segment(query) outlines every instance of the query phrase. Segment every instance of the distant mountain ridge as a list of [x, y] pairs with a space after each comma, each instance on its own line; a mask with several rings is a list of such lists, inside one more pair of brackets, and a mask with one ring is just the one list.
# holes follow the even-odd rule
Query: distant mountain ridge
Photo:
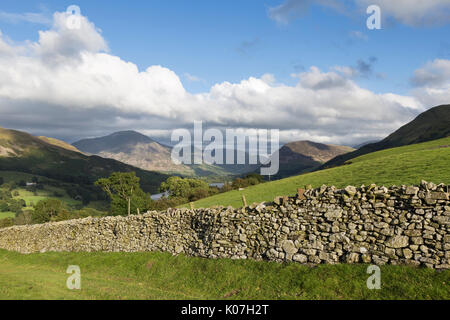
[[[118, 132], [102, 137], [81, 140], [72, 144], [73, 146], [82, 151], [90, 154], [94, 154], [106, 158], [111, 158], [146, 170], [185, 175], [204, 176], [217, 176], [238, 175], [254, 171], [259, 166], [255, 165], [213, 165], [203, 164], [199, 165], [191, 164], [175, 164], [172, 160], [172, 147], [164, 145], [138, 132], [129, 130]], [[192, 157], [196, 156], [193, 145], [191, 148]]]
[[353, 152], [338, 156], [324, 164], [319, 169], [329, 168], [341, 165], [350, 160], [356, 157], [369, 153], [386, 149], [407, 145], [420, 143], [447, 137], [450, 136], [450, 105], [441, 105], [430, 109], [420, 114], [412, 121], [399, 129], [381, 141], [376, 143], [368, 144]]
[[140, 168], [146, 170], [168, 172], [174, 171], [185, 172], [189, 171], [189, 168], [183, 165], [177, 165], [172, 162], [171, 157], [171, 148], [163, 145], [159, 143], [147, 136], [137, 132], [129, 130], [118, 132], [102, 137], [81, 140], [72, 144], [75, 147], [83, 152], [100, 156], [104, 158], [114, 159]]
[[116, 132], [106, 136], [86, 139], [81, 140], [74, 143], [72, 145], [82, 151], [88, 153], [93, 154], [97, 154], [101, 152], [116, 152], [125, 151], [124, 148], [130, 148], [130, 146], [142, 143], [149, 144], [155, 143], [160, 144], [158, 143], [147, 136], [131, 130]]
[[331, 145], [318, 143], [309, 141], [295, 141], [297, 142], [292, 142], [285, 145], [280, 149], [278, 153], [280, 166], [278, 174], [272, 178], [279, 179], [311, 171], [318, 167], [327, 161], [339, 155], [354, 151], [353, 148], [346, 146]]

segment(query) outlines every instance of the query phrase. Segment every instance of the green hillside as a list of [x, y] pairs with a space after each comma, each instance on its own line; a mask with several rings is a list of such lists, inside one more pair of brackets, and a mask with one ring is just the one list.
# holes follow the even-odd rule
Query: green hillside
[[370, 153], [354, 159], [339, 167], [318, 171], [250, 187], [242, 191], [232, 191], [194, 202], [195, 208], [221, 205], [238, 207], [242, 206], [242, 195], [245, 195], [248, 203], [256, 202], [271, 201], [277, 196], [284, 195], [295, 195], [298, 188], [310, 185], [317, 188], [323, 184], [344, 187], [348, 185], [359, 186], [363, 184], [368, 185], [372, 183], [383, 185], [418, 184], [421, 179], [438, 183], [450, 183], [450, 137], [442, 139]]

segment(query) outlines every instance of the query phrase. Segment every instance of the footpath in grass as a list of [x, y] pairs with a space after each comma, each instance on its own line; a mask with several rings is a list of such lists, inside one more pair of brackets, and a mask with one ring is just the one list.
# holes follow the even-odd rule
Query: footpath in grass
[[247, 188], [243, 191], [233, 191], [220, 194], [194, 202], [195, 208], [205, 208], [220, 205], [238, 207], [242, 207], [242, 194], [246, 197], [248, 203], [268, 201], [272, 201], [276, 196], [295, 195], [298, 188], [302, 188], [307, 184], [317, 188], [324, 184], [341, 188], [350, 185], [359, 186], [363, 184], [368, 185], [373, 183], [386, 186], [408, 184], [419, 184], [422, 179], [438, 183], [450, 183], [450, 137], [424, 143], [385, 150], [369, 154], [350, 160], [350, 164], [330, 169], [318, 171], [262, 184]]
[[[350, 299], [450, 299], [450, 271], [438, 272], [430, 269], [401, 266], [381, 266], [381, 290], [368, 290], [366, 283], [368, 278], [367, 265], [322, 265], [312, 268], [292, 263], [287, 264], [259, 261], [222, 259], [216, 260], [171, 255], [166, 253], [51, 253], [24, 255], [0, 250], [0, 299], [188, 299]], [[65, 273], [69, 265], [78, 265], [81, 270], [81, 290], [69, 290], [66, 286], [67, 279], [70, 275]]]

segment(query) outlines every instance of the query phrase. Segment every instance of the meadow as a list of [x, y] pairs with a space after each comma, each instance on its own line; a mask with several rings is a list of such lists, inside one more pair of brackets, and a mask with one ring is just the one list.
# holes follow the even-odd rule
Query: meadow
[[[218, 260], [187, 257], [183, 255], [173, 256], [167, 253], [47, 253], [26, 255], [0, 250], [0, 299], [150, 299], [154, 300], [165, 299], [254, 299], [258, 300], [281, 299], [299, 300], [312, 299], [450, 299], [450, 271], [441, 271], [403, 266], [381, 266], [381, 290], [371, 290], [367, 288], [367, 265], [320, 265], [314, 268], [293, 263], [285, 264], [245, 260], [222, 259]], [[68, 290], [65, 284], [69, 276], [66, 272], [69, 265], [79, 265], [81, 272], [81, 290]]]

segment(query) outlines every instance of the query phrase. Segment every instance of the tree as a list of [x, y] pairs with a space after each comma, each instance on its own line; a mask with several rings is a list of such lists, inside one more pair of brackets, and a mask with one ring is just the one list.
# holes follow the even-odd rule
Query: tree
[[51, 221], [55, 221], [58, 216], [66, 216], [68, 213], [68, 211], [62, 202], [56, 199], [46, 199], [38, 202], [34, 208], [34, 212], [32, 214], [32, 219], [33, 223], [45, 223]]
[[12, 198], [11, 192], [8, 190], [6, 190], [0, 189], [0, 200], [7, 200]]
[[126, 210], [129, 216], [132, 210], [138, 212], [141, 210], [148, 210], [151, 206], [151, 200], [150, 195], [144, 192], [140, 187], [140, 179], [136, 176], [135, 172], [124, 173], [120, 172], [115, 172], [108, 178], [99, 179], [95, 184], [100, 187], [101, 187], [104, 192], [107, 193], [111, 200], [111, 209], [113, 213], [120, 214]]
[[0, 187], [4, 182], [4, 178], [2, 177], [0, 177]]
[[[188, 199], [194, 194], [200, 195], [201, 194], [208, 194], [210, 189], [208, 183], [204, 181], [198, 179], [186, 178], [185, 179], [175, 176], [168, 178], [167, 181], [162, 183], [160, 187], [160, 192], [168, 192], [170, 198], [183, 198]], [[198, 191], [202, 189], [204, 191]]]

